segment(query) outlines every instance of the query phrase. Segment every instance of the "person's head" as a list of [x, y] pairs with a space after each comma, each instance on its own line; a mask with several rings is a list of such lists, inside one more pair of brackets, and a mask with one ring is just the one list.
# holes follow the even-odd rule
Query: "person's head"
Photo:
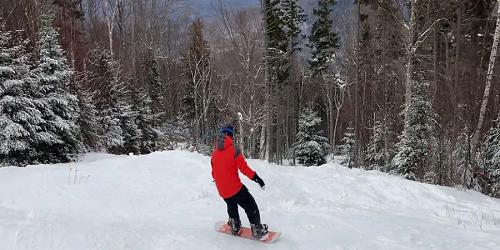
[[233, 126], [228, 124], [229, 125], [225, 125], [221, 127], [220, 132], [221, 133], [227, 136], [233, 137], [234, 135], [234, 130]]

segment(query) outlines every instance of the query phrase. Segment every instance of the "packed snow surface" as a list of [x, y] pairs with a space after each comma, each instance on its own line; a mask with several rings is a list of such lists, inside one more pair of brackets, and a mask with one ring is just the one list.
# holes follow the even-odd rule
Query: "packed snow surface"
[[[254, 182], [241, 177], [254, 196], [260, 208], [263, 221], [273, 229], [282, 232], [281, 238], [273, 244], [266, 244], [214, 232], [214, 223], [227, 218], [225, 203], [218, 195], [212, 180], [209, 158], [198, 154], [180, 151], [171, 151], [142, 156], [113, 156], [101, 154], [89, 154], [80, 163], [0, 169], [0, 250], [17, 249], [149, 249], [322, 249], [500, 249], [500, 201], [475, 192], [423, 184], [376, 172], [353, 170], [334, 164], [318, 167], [288, 167], [271, 165], [257, 160], [249, 160], [250, 164], [266, 182], [266, 190], [261, 190]], [[240, 209], [243, 224], [248, 225], [244, 212]]]

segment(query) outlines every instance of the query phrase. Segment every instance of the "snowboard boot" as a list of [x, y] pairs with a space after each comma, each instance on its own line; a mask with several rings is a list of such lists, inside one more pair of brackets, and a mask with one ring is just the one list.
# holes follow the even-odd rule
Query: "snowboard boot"
[[251, 224], [252, 235], [254, 238], [259, 240], [263, 238], [268, 232], [268, 225], [266, 224]]
[[231, 230], [231, 233], [234, 235], [239, 235], [239, 234], [241, 230], [241, 222], [242, 221], [238, 220], [232, 218], [229, 218], [228, 223], [227, 223]]

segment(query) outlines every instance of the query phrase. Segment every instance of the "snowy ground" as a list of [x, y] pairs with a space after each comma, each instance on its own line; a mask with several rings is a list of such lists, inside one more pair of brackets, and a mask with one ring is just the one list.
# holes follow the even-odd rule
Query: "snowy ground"
[[[266, 182], [266, 190], [260, 190], [254, 182], [243, 179], [260, 206], [263, 219], [272, 228], [282, 232], [282, 238], [274, 244], [265, 244], [216, 233], [213, 228], [214, 222], [226, 219], [225, 204], [218, 196], [210, 174], [209, 158], [190, 152], [171, 151], [144, 156], [115, 156], [92, 154], [77, 164], [0, 169], [0, 250], [19, 249], [224, 249], [467, 249], [500, 249], [500, 200], [492, 199], [475, 192], [467, 192], [408, 181], [381, 173], [347, 169], [334, 164], [319, 168], [286, 167], [272, 166], [260, 161], [248, 161]], [[249, 224], [240, 209], [244, 224]]]

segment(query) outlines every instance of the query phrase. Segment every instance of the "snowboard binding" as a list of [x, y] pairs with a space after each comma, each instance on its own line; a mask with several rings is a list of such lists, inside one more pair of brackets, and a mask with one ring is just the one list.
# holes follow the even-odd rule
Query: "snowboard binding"
[[234, 219], [230, 217], [227, 223], [231, 230], [232, 235], [239, 235], [241, 231], [241, 221], [239, 220]]
[[251, 226], [252, 236], [256, 239], [260, 240], [268, 234], [268, 225], [266, 224], [251, 224]]

